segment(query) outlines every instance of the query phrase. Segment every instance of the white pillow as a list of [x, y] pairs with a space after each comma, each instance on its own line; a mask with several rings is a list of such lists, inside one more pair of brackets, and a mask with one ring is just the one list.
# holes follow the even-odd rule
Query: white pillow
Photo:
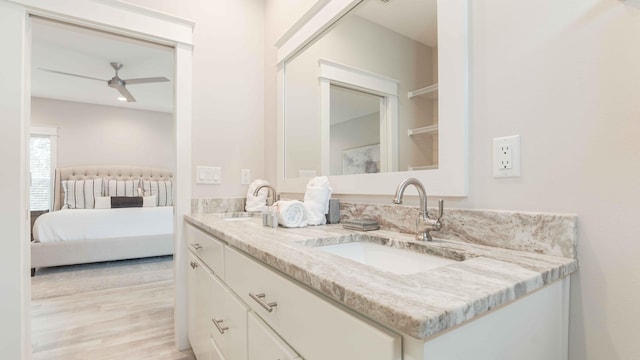
[[142, 180], [144, 196], [157, 196], [157, 206], [173, 206], [173, 198], [172, 181], [170, 180], [156, 181]]
[[156, 207], [157, 205], [157, 195], [152, 195], [154, 196], [144, 196], [143, 199], [143, 207]]
[[62, 185], [64, 192], [64, 206], [69, 209], [87, 209], [95, 207], [95, 198], [101, 196], [102, 194], [103, 179], [99, 178], [94, 179], [74, 180], [63, 180]]
[[95, 200], [95, 209], [110, 209], [111, 207], [111, 198], [108, 196], [104, 197], [100, 196], [102, 197], [96, 197]]
[[104, 183], [104, 192], [103, 192], [105, 196], [117, 196], [128, 197], [143, 196], [139, 192], [140, 183], [140, 179], [124, 180], [120, 180], [105, 178]]

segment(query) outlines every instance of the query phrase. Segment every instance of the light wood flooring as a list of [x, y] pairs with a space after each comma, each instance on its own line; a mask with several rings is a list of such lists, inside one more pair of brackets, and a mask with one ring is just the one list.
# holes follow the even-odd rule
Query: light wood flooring
[[174, 340], [173, 317], [174, 287], [172, 279], [129, 286], [84, 292], [42, 299], [32, 299], [32, 330], [33, 360], [113, 359], [126, 360], [150, 359], [157, 360], [190, 360], [195, 359], [191, 351], [180, 352], [175, 349]]

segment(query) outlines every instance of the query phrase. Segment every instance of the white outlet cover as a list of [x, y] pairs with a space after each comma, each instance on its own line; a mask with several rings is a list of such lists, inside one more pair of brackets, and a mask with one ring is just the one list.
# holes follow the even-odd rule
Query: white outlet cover
[[512, 136], [502, 137], [493, 139], [493, 159], [492, 163], [493, 169], [493, 174], [494, 178], [499, 178], [520, 177], [521, 171], [520, 142], [520, 135], [514, 135]]
[[251, 176], [251, 170], [249, 169], [241, 169], [241, 178], [240, 183], [243, 184], [250, 184]]

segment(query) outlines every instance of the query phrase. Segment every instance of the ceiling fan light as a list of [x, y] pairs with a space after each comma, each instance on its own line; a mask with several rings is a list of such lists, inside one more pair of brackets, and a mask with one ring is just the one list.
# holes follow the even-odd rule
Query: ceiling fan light
[[119, 101], [126, 102], [127, 100], [127, 98], [122, 96], [121, 96], [117, 98]]

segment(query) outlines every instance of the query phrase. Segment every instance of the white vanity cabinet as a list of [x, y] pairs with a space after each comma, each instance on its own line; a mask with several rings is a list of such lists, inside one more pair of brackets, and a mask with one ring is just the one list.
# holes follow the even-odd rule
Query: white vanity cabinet
[[225, 247], [225, 263], [226, 283], [260, 317], [307, 360], [345, 359], [390, 360], [402, 360], [402, 349], [400, 336], [355, 315], [323, 298], [291, 280], [230, 247]]
[[188, 261], [187, 277], [188, 287], [187, 293], [188, 299], [188, 307], [187, 311], [188, 323], [188, 337], [193, 351], [198, 360], [210, 360], [209, 329], [209, 323], [210, 313], [209, 309], [211, 301], [210, 281], [211, 275], [208, 271], [203, 263], [193, 254], [189, 254], [187, 261]]

